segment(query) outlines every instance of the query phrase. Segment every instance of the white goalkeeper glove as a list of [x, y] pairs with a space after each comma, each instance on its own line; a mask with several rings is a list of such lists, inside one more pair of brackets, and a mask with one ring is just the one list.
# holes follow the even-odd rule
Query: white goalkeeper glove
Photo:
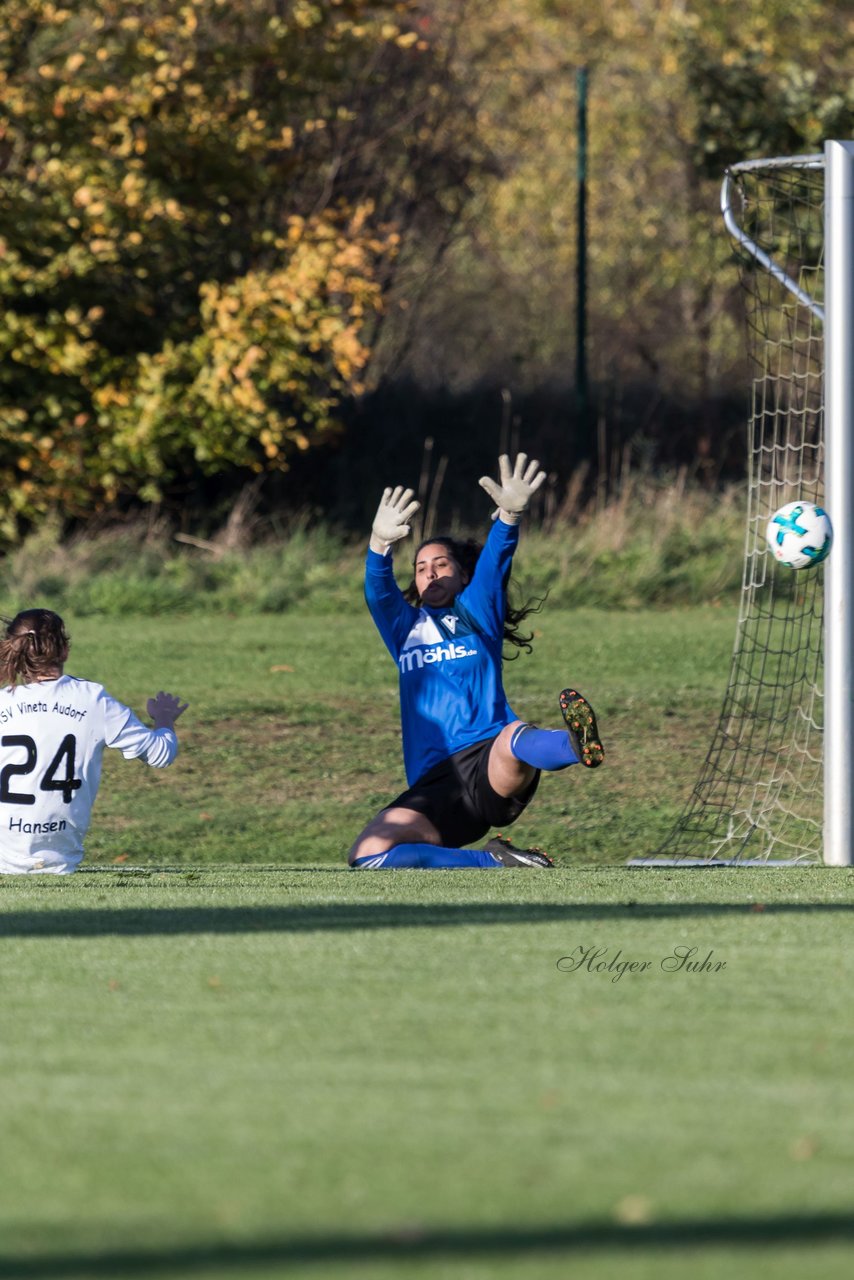
[[493, 515], [509, 525], [518, 523], [532, 496], [546, 480], [546, 474], [535, 459], [528, 463], [527, 454], [519, 453], [511, 470], [509, 457], [503, 454], [499, 459], [500, 484], [485, 476], [480, 478], [479, 483], [497, 505], [498, 511]]
[[370, 540], [370, 549], [384, 556], [391, 545], [407, 536], [410, 532], [409, 520], [420, 508], [420, 503], [413, 499], [413, 489], [397, 486], [393, 489], [389, 488], [385, 489], [374, 519]]

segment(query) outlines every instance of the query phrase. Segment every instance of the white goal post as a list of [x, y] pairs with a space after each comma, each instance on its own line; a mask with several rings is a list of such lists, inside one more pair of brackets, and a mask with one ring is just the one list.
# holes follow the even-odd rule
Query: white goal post
[[826, 453], [825, 501], [834, 529], [834, 543], [825, 572], [825, 620], [824, 839], [823, 860], [827, 865], [846, 866], [854, 864], [854, 642], [854, 422], [854, 142], [828, 141], [825, 145], [825, 361], [824, 386]]
[[[752, 384], [748, 437], [747, 518], [743, 587], [729, 683], [707, 758], [684, 812], [656, 855], [629, 859], [629, 865], [854, 865], [854, 141], [827, 141], [822, 154], [742, 162], [727, 170], [721, 193], [723, 220], [734, 241], [745, 301]], [[834, 545], [825, 564], [801, 573], [781, 568], [768, 553], [764, 533], [772, 512], [794, 498], [824, 505], [834, 526]]]

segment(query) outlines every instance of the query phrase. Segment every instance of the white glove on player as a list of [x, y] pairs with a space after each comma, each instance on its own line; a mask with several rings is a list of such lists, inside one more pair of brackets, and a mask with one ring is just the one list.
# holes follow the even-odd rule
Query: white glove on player
[[489, 477], [481, 477], [479, 483], [497, 505], [498, 509], [496, 516], [506, 523], [513, 524], [518, 523], [532, 496], [546, 480], [546, 473], [541, 469], [538, 461], [532, 460], [529, 464], [525, 453], [519, 453], [511, 472], [509, 456], [503, 454], [499, 459], [500, 485]]
[[385, 554], [389, 546], [407, 536], [410, 532], [409, 520], [420, 508], [420, 503], [413, 499], [413, 489], [397, 486], [393, 489], [389, 488], [385, 489], [374, 519], [370, 541], [370, 548], [379, 554]]

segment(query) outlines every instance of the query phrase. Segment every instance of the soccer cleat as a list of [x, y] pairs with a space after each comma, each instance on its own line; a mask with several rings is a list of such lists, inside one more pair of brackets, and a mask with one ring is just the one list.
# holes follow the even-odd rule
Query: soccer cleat
[[599, 735], [595, 715], [588, 701], [578, 691], [571, 689], [564, 689], [560, 695], [559, 703], [573, 749], [582, 765], [592, 768], [602, 764], [604, 757], [604, 751]]
[[485, 844], [484, 849], [498, 859], [502, 866], [511, 867], [532, 867], [553, 868], [556, 864], [539, 848], [520, 849], [500, 835], [491, 839]]

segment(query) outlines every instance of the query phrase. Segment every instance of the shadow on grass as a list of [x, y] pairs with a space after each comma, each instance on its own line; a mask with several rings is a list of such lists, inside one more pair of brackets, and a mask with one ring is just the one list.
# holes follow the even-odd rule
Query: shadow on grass
[[70, 1280], [74, 1277], [151, 1276], [164, 1269], [190, 1275], [203, 1269], [247, 1274], [255, 1268], [304, 1264], [351, 1265], [415, 1262], [433, 1259], [456, 1260], [531, 1258], [537, 1255], [650, 1250], [699, 1250], [743, 1248], [782, 1248], [799, 1245], [826, 1246], [854, 1242], [854, 1214], [825, 1214], [764, 1217], [703, 1219], [622, 1227], [614, 1223], [471, 1229], [421, 1230], [413, 1227], [371, 1235], [348, 1234], [284, 1238], [237, 1244], [200, 1245], [156, 1251], [132, 1250], [48, 1257], [0, 1255], [0, 1276], [22, 1280]]
[[[461, 926], [530, 925], [559, 922], [600, 922], [635, 919], [658, 920], [752, 915], [758, 912], [756, 904], [695, 903], [685, 904], [629, 904], [466, 903], [462, 904], [328, 904], [311, 906], [155, 907], [84, 909], [47, 909], [40, 911], [0, 911], [0, 938], [40, 936], [125, 936], [283, 932], [313, 932], [403, 928], [441, 928]], [[763, 916], [854, 913], [854, 904], [812, 904], [780, 903], [760, 906]]]

